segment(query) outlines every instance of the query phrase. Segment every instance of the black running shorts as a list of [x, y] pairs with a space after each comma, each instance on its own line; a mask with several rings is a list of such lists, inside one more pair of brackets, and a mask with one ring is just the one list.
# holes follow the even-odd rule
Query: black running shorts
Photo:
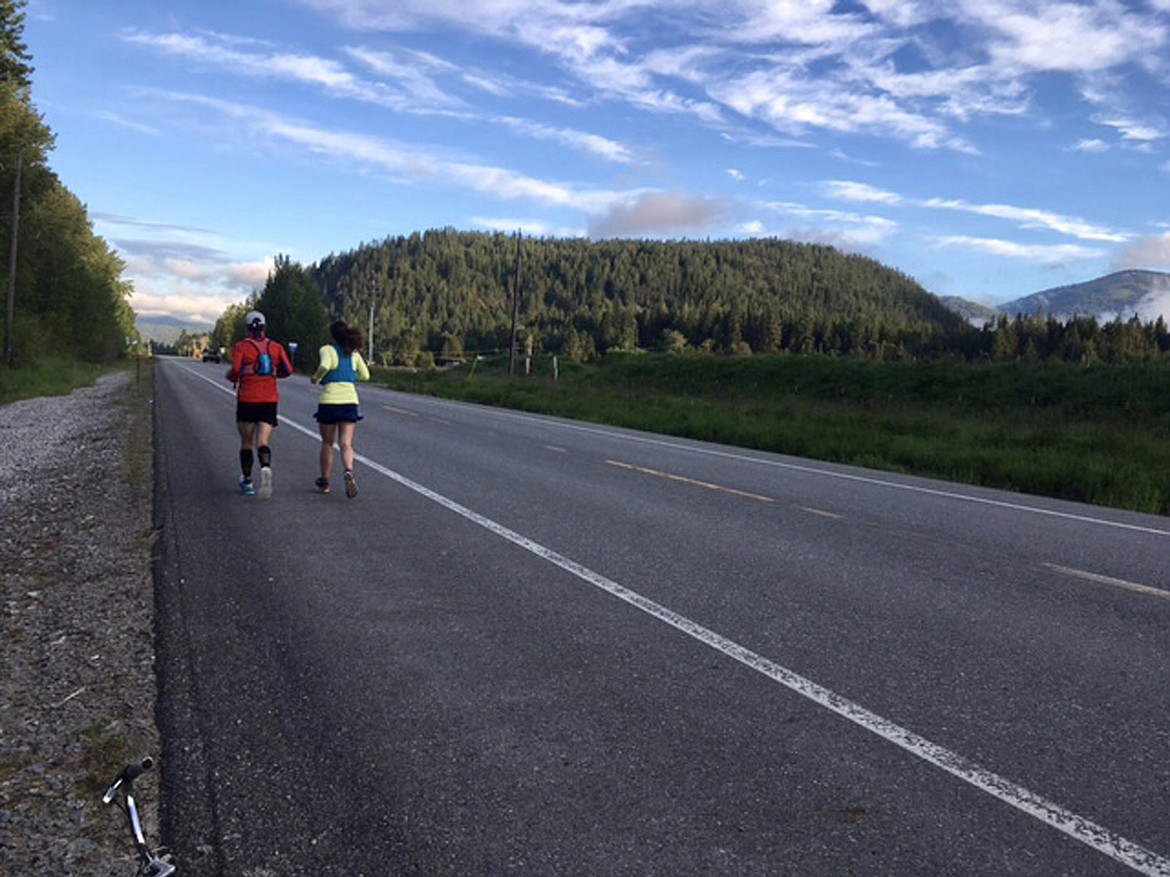
[[278, 425], [277, 410], [277, 403], [251, 403], [237, 402], [236, 419], [237, 423], [257, 423], [262, 422], [270, 424], [274, 427]]

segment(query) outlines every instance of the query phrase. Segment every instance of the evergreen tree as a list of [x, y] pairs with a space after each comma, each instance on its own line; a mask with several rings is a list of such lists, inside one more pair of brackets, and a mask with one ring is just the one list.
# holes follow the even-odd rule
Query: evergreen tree
[[34, 69], [23, 36], [26, 0], [0, 0], [0, 84], [12, 86], [19, 90], [26, 90], [31, 87], [31, 78]]
[[286, 345], [291, 342], [297, 343], [299, 351], [308, 354], [308, 358], [298, 354], [298, 360], [303, 363], [311, 362], [319, 347], [328, 342], [328, 317], [315, 283], [300, 265], [293, 263], [287, 255], [276, 255], [273, 272], [269, 276], [263, 291], [255, 302], [255, 307], [266, 315], [268, 335]]

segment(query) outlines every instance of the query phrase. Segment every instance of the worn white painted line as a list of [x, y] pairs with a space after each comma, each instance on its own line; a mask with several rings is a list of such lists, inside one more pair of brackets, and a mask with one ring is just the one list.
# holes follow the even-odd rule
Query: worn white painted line
[[420, 416], [416, 412], [383, 404], [380, 407], [385, 410], [400, 415], [411, 417], [416, 417]]
[[1166, 599], [1170, 599], [1170, 590], [1166, 590], [1125, 580], [1073, 568], [1066, 567], [1051, 563], [1042, 564], [1052, 570], [1069, 576], [1087, 581], [1119, 588], [1145, 595]]
[[[1170, 877], [1170, 859], [1136, 844], [1110, 830], [972, 762], [962, 756], [928, 740], [802, 676], [544, 546], [358, 453], [355, 459], [406, 488], [640, 610], [908, 752], [1147, 877]], [[314, 431], [282, 416], [279, 420], [317, 441], [318, 435]]]
[[1027, 789], [974, 764], [962, 756], [928, 740], [778, 664], [548, 548], [360, 454], [354, 457], [369, 467], [418, 494], [682, 632], [916, 756], [1142, 874], [1152, 877], [1170, 877], [1170, 859], [1147, 849]]
[[841, 519], [845, 516], [841, 514], [805, 506], [797, 506], [799, 510], [815, 515], [832, 519]]

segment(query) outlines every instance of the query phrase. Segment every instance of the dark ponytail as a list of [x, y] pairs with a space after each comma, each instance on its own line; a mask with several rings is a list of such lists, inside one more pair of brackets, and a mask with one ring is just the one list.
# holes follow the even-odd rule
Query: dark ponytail
[[347, 325], [343, 320], [338, 320], [330, 325], [330, 333], [335, 343], [339, 345], [347, 356], [360, 349], [363, 343], [363, 336], [360, 329]]

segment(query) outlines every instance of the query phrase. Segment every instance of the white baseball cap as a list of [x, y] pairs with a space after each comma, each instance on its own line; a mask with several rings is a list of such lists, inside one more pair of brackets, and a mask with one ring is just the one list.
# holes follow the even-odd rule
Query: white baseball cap
[[246, 315], [245, 324], [248, 327], [253, 327], [258, 324], [261, 326], [266, 326], [266, 320], [263, 314], [258, 311], [251, 311]]

